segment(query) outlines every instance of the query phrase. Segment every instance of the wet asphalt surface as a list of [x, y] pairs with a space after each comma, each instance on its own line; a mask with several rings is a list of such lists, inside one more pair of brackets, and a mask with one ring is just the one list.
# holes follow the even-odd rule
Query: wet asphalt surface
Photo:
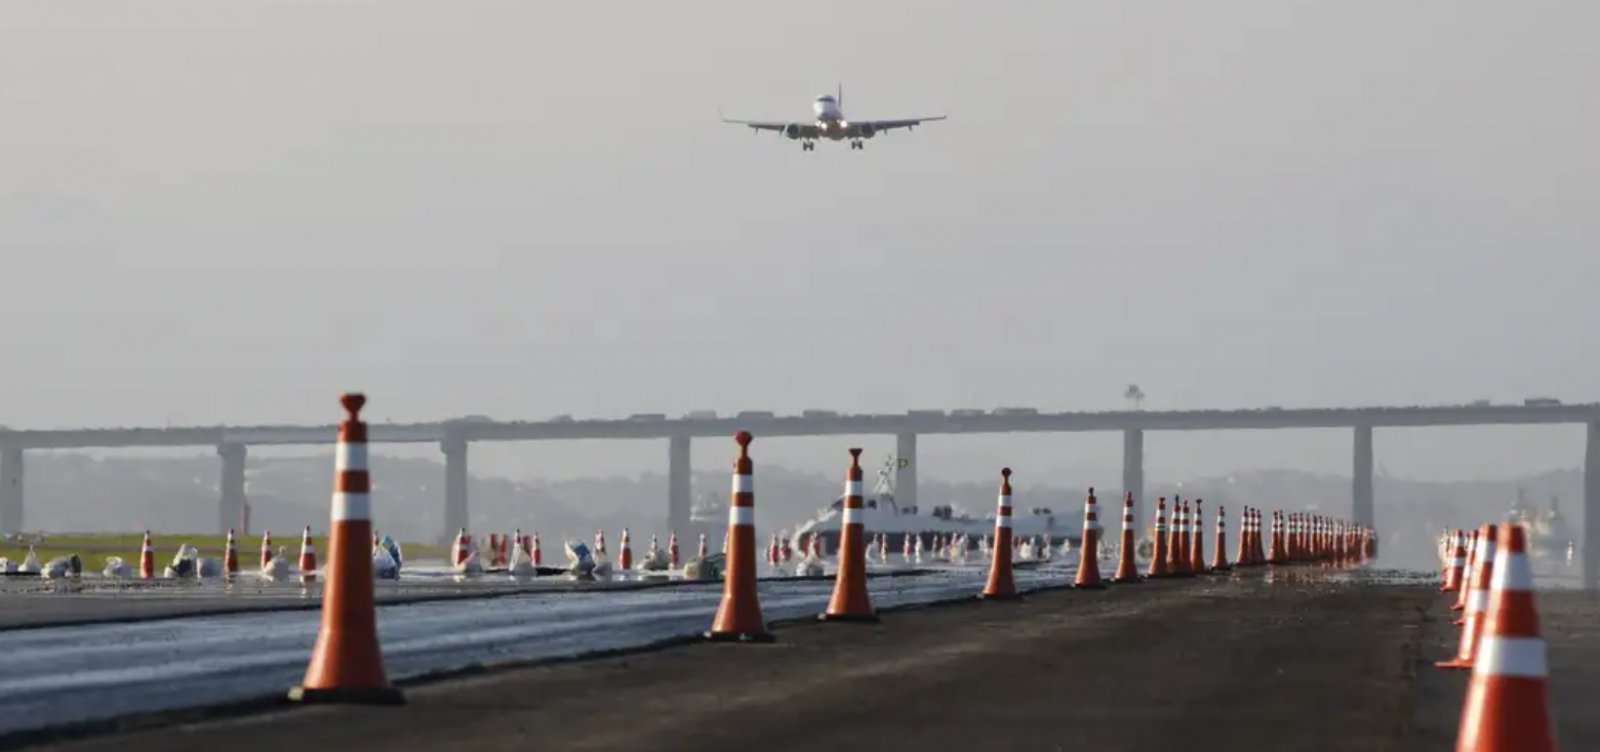
[[[111, 592], [14, 594], [0, 601], [6, 612], [52, 613], [67, 619], [108, 619], [113, 622], [16, 627], [0, 631], [6, 659], [0, 690], [0, 744], [22, 732], [173, 709], [276, 698], [301, 680], [319, 626], [315, 586], [300, 594], [298, 583], [271, 586], [240, 584], [241, 592], [221, 593], [222, 584], [175, 594], [168, 588], [118, 595]], [[402, 680], [474, 666], [546, 659], [637, 647], [696, 634], [708, 627], [721, 595], [721, 583], [613, 583], [574, 590], [574, 583], [556, 577], [511, 584], [510, 578], [490, 576], [468, 583], [414, 581], [412, 592], [392, 591], [393, 598], [443, 599], [379, 606], [379, 634], [390, 679]], [[981, 589], [982, 567], [871, 578], [868, 590], [882, 608], [968, 596]], [[759, 586], [764, 613], [771, 621], [807, 617], [823, 609], [834, 585], [831, 579], [766, 579]], [[1068, 582], [1072, 568], [1019, 570], [1019, 585], [1030, 587]], [[260, 609], [206, 616], [204, 610]], [[285, 600], [295, 610], [275, 610]]]

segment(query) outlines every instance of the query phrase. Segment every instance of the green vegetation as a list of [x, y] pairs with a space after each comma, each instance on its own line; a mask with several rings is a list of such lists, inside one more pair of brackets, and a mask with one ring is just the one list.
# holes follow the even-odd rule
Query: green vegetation
[[[107, 556], [120, 556], [131, 564], [137, 564], [143, 539], [143, 532], [132, 534], [46, 534], [45, 540], [33, 548], [41, 563], [56, 557], [76, 553], [82, 559], [86, 570], [100, 570]], [[181, 544], [186, 543], [197, 548], [202, 556], [221, 558], [225, 549], [226, 535], [208, 534], [151, 535], [158, 568], [170, 562]], [[448, 557], [447, 547], [401, 541], [401, 545], [407, 559], [443, 559]], [[251, 536], [237, 540], [241, 568], [255, 567], [259, 560], [260, 535]], [[292, 531], [287, 535], [273, 533], [273, 548], [282, 546], [287, 556], [298, 557], [302, 537], [298, 531]], [[0, 557], [6, 557], [19, 564], [26, 557], [28, 545], [6, 540], [0, 543]], [[328, 541], [326, 536], [313, 536], [313, 543], [320, 559], [327, 557]]]

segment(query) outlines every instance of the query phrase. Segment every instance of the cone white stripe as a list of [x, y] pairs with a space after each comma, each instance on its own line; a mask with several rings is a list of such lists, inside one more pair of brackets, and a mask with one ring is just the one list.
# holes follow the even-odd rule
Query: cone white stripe
[[736, 506], [730, 508], [729, 515], [729, 520], [731, 525], [753, 526], [754, 522], [754, 507], [742, 507]]
[[864, 524], [864, 510], [857, 508], [846, 507], [843, 512], [842, 524], [848, 525], [853, 524]]
[[1470, 592], [1465, 609], [1469, 613], [1483, 613], [1487, 612], [1489, 597], [1489, 592], [1484, 590], [1475, 590]]
[[349, 470], [368, 470], [368, 445], [364, 443], [351, 443], [342, 441], [337, 444], [336, 451], [336, 470], [342, 471]]
[[997, 523], [996, 521], [997, 528], [1012, 529], [1012, 524], [1011, 517], [1003, 515], [1001, 516], [997, 516]]
[[1546, 678], [1548, 674], [1545, 641], [1538, 637], [1509, 637], [1485, 634], [1480, 638], [1474, 663], [1474, 673], [1487, 676]]
[[1528, 560], [1524, 553], [1512, 553], [1497, 561], [1486, 559], [1495, 563], [1492, 575], [1491, 590], [1529, 592], [1534, 590]]
[[753, 476], [735, 473], [732, 477], [732, 493], [753, 493]]
[[371, 506], [370, 495], [366, 493], [335, 492], [333, 495], [331, 520], [336, 522], [343, 521], [363, 521], [371, 519]]
[[845, 484], [845, 496], [863, 496], [863, 481], [857, 480], [847, 480]]

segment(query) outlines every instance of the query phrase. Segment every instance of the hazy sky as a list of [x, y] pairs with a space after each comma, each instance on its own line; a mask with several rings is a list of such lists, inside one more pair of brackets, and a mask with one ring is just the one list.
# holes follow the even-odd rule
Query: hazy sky
[[[1009, 404], [1064, 409], [1118, 407], [1123, 384], [1141, 383], [1150, 408], [1453, 402], [1543, 395], [1598, 400], [1600, 174], [1599, 3], [1441, 0], [1286, 2], [597, 2], [79, 2], [7, 0], [0, 16], [0, 424], [34, 426], [333, 420], [339, 389], [368, 390], [374, 418], [428, 419], [479, 412], [504, 417], [823, 407], [855, 412]], [[1579, 429], [1380, 432], [1379, 461], [1397, 475], [1470, 478], [1578, 463]], [[1340, 432], [1151, 438], [1151, 474], [1165, 476], [1279, 465], [1348, 472], [1349, 436]], [[849, 118], [948, 114], [951, 120], [871, 140], [863, 153], [830, 143], [804, 154], [796, 143], [717, 122], [717, 116], [808, 119], [810, 100], [843, 80]], [[927, 473], [987, 472], [995, 464], [1116, 467], [1121, 438], [929, 439]], [[527, 476], [663, 466], [665, 446], [590, 443], [477, 450], [475, 468]], [[834, 470], [840, 441], [765, 444], [767, 460]], [[727, 448], [700, 443], [696, 464], [723, 466]]]

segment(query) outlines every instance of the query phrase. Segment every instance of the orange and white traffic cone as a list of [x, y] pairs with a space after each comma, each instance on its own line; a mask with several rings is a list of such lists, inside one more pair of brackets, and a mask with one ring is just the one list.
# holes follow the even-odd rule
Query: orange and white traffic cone
[[238, 559], [234, 531], [230, 528], [228, 531], [225, 544], [223, 568], [225, 577], [231, 578], [237, 575], [238, 571]]
[[1001, 472], [1002, 477], [997, 503], [995, 540], [990, 574], [985, 588], [980, 597], [985, 599], [1002, 600], [1014, 600], [1020, 598], [1015, 590], [1012, 564], [1013, 548], [1012, 513], [1012, 490], [1009, 480], [1012, 473], [1011, 468], [1003, 468]]
[[470, 553], [471, 546], [469, 537], [464, 527], [458, 530], [458, 533], [452, 546], [451, 559], [453, 566], [459, 566], [466, 561]]
[[622, 571], [627, 571], [633, 569], [633, 560], [631, 548], [631, 542], [629, 529], [625, 527], [623, 529], [619, 545], [618, 569]]
[[487, 545], [489, 552], [489, 560], [486, 565], [492, 567], [501, 565], [499, 547], [500, 539], [499, 535], [495, 533], [489, 533]]
[[358, 416], [366, 400], [362, 394], [344, 394], [340, 400], [348, 415], [339, 428], [336, 452], [336, 470], [330, 519], [329, 563], [324, 591], [321, 627], [303, 683], [289, 692], [290, 700], [302, 702], [342, 702], [376, 704], [401, 704], [404, 698], [386, 679], [377, 632], [372, 559], [368, 543], [372, 531], [366, 424]]
[[1159, 497], [1154, 524], [1152, 556], [1146, 573], [1149, 578], [1162, 578], [1170, 576], [1168, 549], [1169, 541], [1167, 531], [1165, 497]]
[[311, 529], [309, 525], [303, 530], [302, 546], [298, 564], [302, 579], [308, 582], [314, 580], [317, 567], [317, 559], [313, 543]]
[[781, 549], [776, 532], [769, 535], [769, 541], [766, 558], [769, 565], [775, 569], [781, 566]]
[[1073, 588], [1098, 590], [1105, 588], [1098, 565], [1098, 550], [1102, 527], [1098, 521], [1097, 500], [1092, 486], [1087, 492], [1083, 528], [1083, 544], [1079, 547], [1080, 559]]
[[[1237, 567], [1247, 567], [1251, 565], [1249, 544], [1250, 532], [1250, 507], [1246, 506], [1241, 509], [1239, 517], [1240, 520], [1238, 542], [1234, 559]], [[1221, 521], [1219, 516], [1219, 530]]]
[[605, 537], [603, 529], [597, 530], [595, 538], [595, 552], [599, 554], [607, 553]]
[[1123, 524], [1119, 546], [1119, 565], [1112, 582], [1124, 584], [1135, 584], [1143, 581], [1137, 570], [1134, 522], [1134, 500], [1131, 492], [1126, 492], [1124, 506]]
[[728, 554], [723, 597], [710, 630], [703, 635], [706, 639], [718, 641], [769, 642], [775, 639], [769, 632], [761, 610], [757, 591], [756, 550], [754, 519], [753, 463], [748, 450], [753, 437], [748, 431], [741, 431], [734, 437], [740, 449], [734, 468], [728, 535]]
[[1483, 627], [1497, 555], [1496, 525], [1484, 525], [1479, 531], [1478, 558], [1465, 589], [1469, 590], [1468, 598], [1457, 655], [1452, 659], [1436, 663], [1439, 668], [1471, 668], [1474, 664]]
[[154, 550], [149, 531], [145, 531], [140, 554], [140, 579], [153, 579], [155, 576], [155, 567]]
[[1219, 505], [1215, 530], [1215, 552], [1211, 567], [1212, 572], [1226, 572], [1231, 571], [1232, 567], [1229, 563], [1226, 553], [1225, 507]]
[[1204, 574], [1209, 570], [1204, 557], [1204, 529], [1202, 507], [1203, 500], [1197, 497], [1194, 502], [1194, 510], [1191, 522], [1192, 533], [1191, 538], [1190, 564], [1194, 574]]
[[274, 557], [273, 551], [271, 547], [271, 536], [270, 531], [264, 531], [262, 538], [260, 552], [260, 569], [264, 570]]
[[1463, 586], [1467, 555], [1466, 536], [1464, 532], [1458, 529], [1455, 533], [1453, 547], [1449, 565], [1445, 571], [1445, 576], [1440, 592], [1455, 592]]
[[1284, 546], [1284, 538], [1280, 512], [1274, 511], [1272, 515], [1270, 548], [1267, 557], [1267, 564], [1278, 565], [1288, 563]]
[[839, 543], [839, 562], [834, 591], [826, 611], [818, 617], [824, 621], [842, 621], [868, 623], [879, 621], [871, 605], [866, 583], [865, 541], [863, 493], [863, 471], [859, 463], [861, 448], [850, 448], [851, 461], [845, 483], [843, 514]]
[[1458, 626], [1464, 623], [1464, 613], [1471, 589], [1470, 585], [1472, 574], [1478, 566], [1478, 558], [1481, 552], [1480, 531], [1475, 529], [1467, 537], [1467, 551], [1466, 562], [1457, 590], [1458, 596], [1455, 603], [1449, 608], [1453, 612], [1461, 612], [1462, 615], [1452, 622]]
[[1185, 500], [1175, 500], [1175, 517], [1176, 521], [1169, 545], [1170, 570], [1173, 575], [1179, 577], [1192, 577], [1194, 573], [1190, 556], [1191, 543], [1189, 502]]
[[669, 566], [673, 569], [677, 569], [680, 565], [680, 551], [677, 537], [675, 532], [671, 532], [669, 536], [668, 551]]
[[697, 550], [697, 554], [698, 558], [704, 559], [708, 557], [708, 547], [706, 534], [701, 533], [699, 537], [699, 542]]
[[531, 536], [530, 543], [530, 559], [535, 567], [542, 565], [542, 556], [541, 543], [539, 534], [535, 531]]
[[1541, 634], [1531, 571], [1526, 552], [1526, 533], [1520, 524], [1501, 525], [1494, 545], [1496, 561], [1480, 640], [1458, 732], [1457, 752], [1554, 752], [1556, 747], [1548, 696], [1548, 669], [1545, 643]]
[[510, 562], [510, 550], [511, 540], [510, 536], [502, 535], [498, 543], [496, 550], [496, 555], [499, 562], [499, 566], [509, 566]]

